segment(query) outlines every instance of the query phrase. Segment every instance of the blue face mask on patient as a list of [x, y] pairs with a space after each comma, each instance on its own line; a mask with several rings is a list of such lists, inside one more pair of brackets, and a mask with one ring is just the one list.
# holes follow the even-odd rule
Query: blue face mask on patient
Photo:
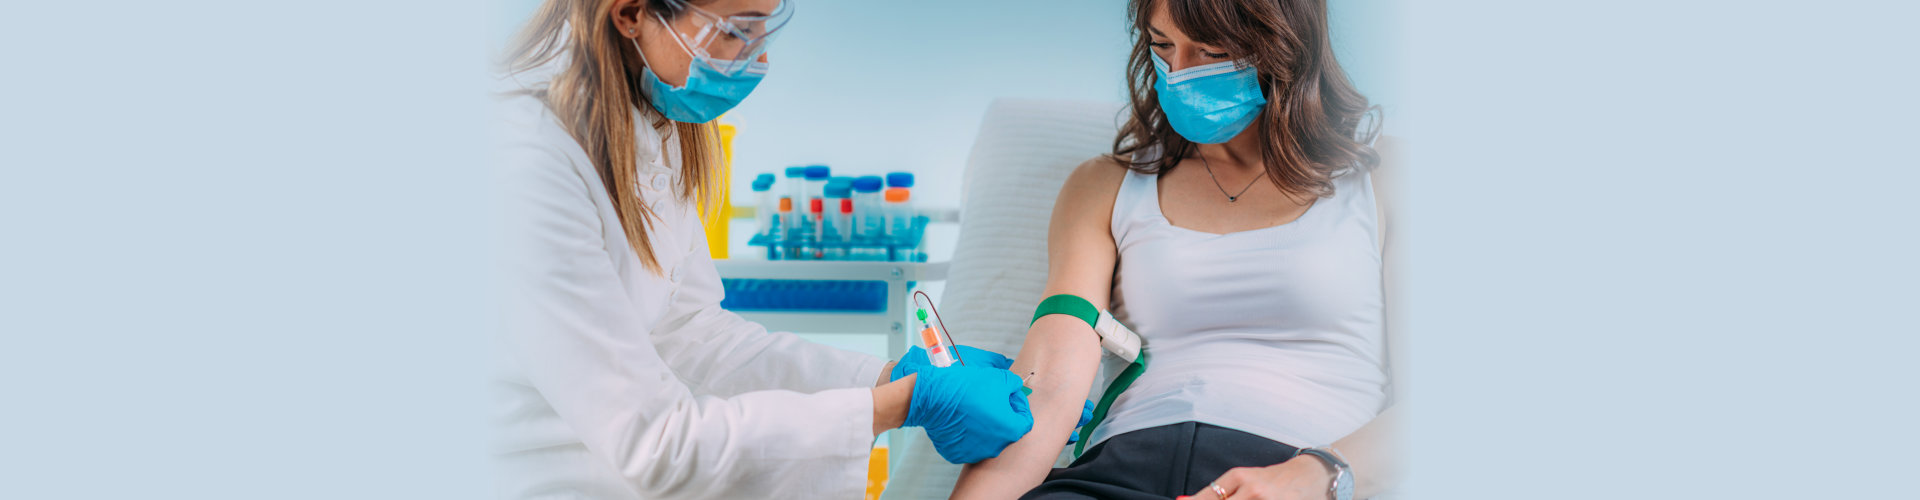
[[1205, 144], [1223, 143], [1238, 135], [1252, 123], [1267, 102], [1261, 89], [1256, 69], [1251, 66], [1237, 67], [1234, 61], [1196, 66], [1169, 73], [1169, 64], [1157, 55], [1149, 52], [1157, 77], [1154, 87], [1162, 110], [1171, 126], [1182, 136], [1193, 142]]

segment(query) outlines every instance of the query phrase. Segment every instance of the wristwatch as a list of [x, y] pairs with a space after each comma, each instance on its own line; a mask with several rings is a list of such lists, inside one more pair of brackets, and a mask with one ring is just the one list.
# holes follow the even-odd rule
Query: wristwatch
[[1299, 454], [1315, 456], [1323, 461], [1331, 468], [1335, 475], [1333, 482], [1329, 489], [1329, 493], [1334, 500], [1352, 500], [1354, 483], [1351, 469], [1348, 463], [1341, 459], [1337, 451], [1330, 448], [1311, 447], [1299, 450]]

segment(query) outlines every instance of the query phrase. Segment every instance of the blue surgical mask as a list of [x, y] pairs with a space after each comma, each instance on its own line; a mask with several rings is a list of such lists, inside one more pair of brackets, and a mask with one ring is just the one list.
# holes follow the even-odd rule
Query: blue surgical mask
[[655, 109], [671, 120], [686, 123], [706, 123], [735, 107], [752, 92], [768, 71], [768, 63], [754, 62], [730, 75], [717, 70], [700, 55], [691, 60], [685, 84], [676, 88], [660, 80], [650, 67], [643, 68], [643, 82], [648, 90], [648, 97]]
[[1223, 143], [1238, 135], [1252, 123], [1267, 102], [1261, 89], [1256, 69], [1250, 66], [1237, 67], [1234, 61], [1197, 66], [1169, 73], [1169, 64], [1157, 55], [1149, 52], [1157, 75], [1155, 87], [1161, 109], [1176, 132], [1194, 143], [1211, 144]]

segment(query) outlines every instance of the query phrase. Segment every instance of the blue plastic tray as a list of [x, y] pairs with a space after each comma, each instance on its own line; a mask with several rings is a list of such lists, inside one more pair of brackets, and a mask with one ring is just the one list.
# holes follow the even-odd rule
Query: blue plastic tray
[[721, 305], [724, 309], [742, 311], [866, 312], [877, 313], [886, 311], [888, 282], [882, 281], [797, 280], [758, 279], [732, 279], [722, 278], [725, 295]]

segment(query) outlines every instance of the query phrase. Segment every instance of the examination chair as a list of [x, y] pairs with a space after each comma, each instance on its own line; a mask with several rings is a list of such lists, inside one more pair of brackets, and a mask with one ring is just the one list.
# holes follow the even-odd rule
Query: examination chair
[[[945, 287], [937, 307], [955, 337], [963, 344], [1017, 356], [1047, 277], [1046, 240], [1054, 203], [1067, 176], [1083, 161], [1110, 151], [1124, 109], [1121, 103], [1000, 99], [989, 104], [963, 173], [960, 228]], [[940, 458], [922, 431], [915, 428], [893, 431], [906, 433], [889, 452], [897, 457], [882, 499], [945, 499], [950, 495], [961, 468]], [[1102, 382], [1114, 379], [1125, 364], [1107, 353], [1102, 361]], [[1072, 460], [1069, 446], [1055, 466], [1063, 466]], [[1103, 383], [1087, 397], [1096, 400]]]

